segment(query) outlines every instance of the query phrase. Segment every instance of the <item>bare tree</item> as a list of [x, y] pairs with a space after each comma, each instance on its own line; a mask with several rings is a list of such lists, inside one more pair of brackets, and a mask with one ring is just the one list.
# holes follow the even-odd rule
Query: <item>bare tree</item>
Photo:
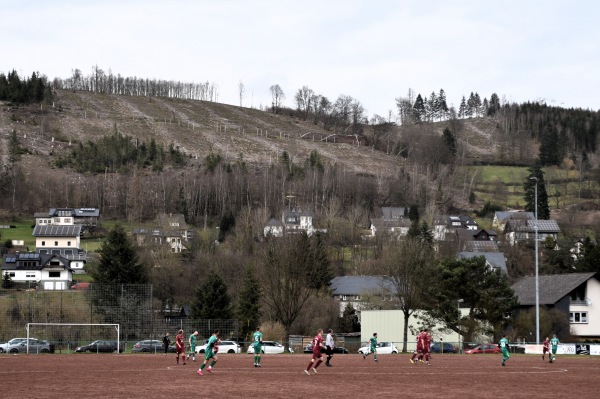
[[304, 86], [298, 90], [295, 96], [295, 100], [297, 105], [298, 110], [302, 115], [303, 120], [307, 120], [312, 107], [312, 102], [314, 98], [314, 93], [312, 89], [308, 88], [308, 86]]
[[389, 242], [389, 244], [384, 250], [382, 257], [383, 269], [391, 285], [392, 293], [398, 300], [400, 309], [403, 313], [404, 319], [403, 344], [403, 352], [407, 352], [408, 328], [408, 322], [411, 315], [418, 309], [422, 308], [424, 301], [423, 297], [428, 279], [432, 274], [434, 262], [434, 252], [429, 245], [417, 239], [407, 239], [400, 242]]
[[285, 95], [281, 87], [277, 84], [270, 86], [270, 90], [272, 97], [272, 110], [274, 113], [278, 113], [285, 98]]
[[238, 84], [239, 98], [240, 103], [240, 107], [243, 106], [243, 99], [245, 96], [245, 87], [242, 81], [240, 80]]

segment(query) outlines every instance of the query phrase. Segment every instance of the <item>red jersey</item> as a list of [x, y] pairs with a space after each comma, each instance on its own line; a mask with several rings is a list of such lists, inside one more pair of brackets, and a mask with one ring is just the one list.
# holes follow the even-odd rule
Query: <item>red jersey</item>
[[178, 334], [176, 337], [176, 349], [180, 351], [184, 351], [185, 346], [184, 342], [184, 338], [182, 334]]
[[423, 333], [422, 344], [422, 348], [423, 352], [427, 352], [427, 354], [430, 350], [431, 343], [432, 339], [432, 336], [428, 333]]
[[424, 332], [420, 332], [417, 336], [416, 338], [417, 340], [417, 351], [421, 351], [423, 348], [423, 342]]
[[548, 338], [546, 338], [543, 343], [543, 349], [544, 353], [546, 352], [550, 352], [550, 342]]
[[313, 354], [320, 354], [321, 346], [323, 341], [323, 337], [320, 335], [316, 335], [311, 342], [312, 344]]

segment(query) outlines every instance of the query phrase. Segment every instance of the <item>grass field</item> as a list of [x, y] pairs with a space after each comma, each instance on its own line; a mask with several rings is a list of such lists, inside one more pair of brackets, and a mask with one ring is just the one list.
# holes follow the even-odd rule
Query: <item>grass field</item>
[[597, 377], [600, 372], [600, 356], [580, 356], [560, 357], [552, 364], [545, 362], [537, 355], [512, 355], [505, 368], [500, 365], [500, 355], [434, 355], [431, 366], [409, 364], [408, 354], [392, 355], [380, 355], [378, 363], [355, 354], [334, 356], [331, 367], [319, 366], [317, 374], [306, 375], [304, 371], [311, 357], [305, 354], [283, 355], [263, 355], [261, 368], [252, 367], [253, 355], [220, 355], [213, 373], [196, 374], [200, 361], [177, 366], [173, 354], [95, 354], [55, 355], [0, 355], [0, 376], [3, 398], [79, 398], [83, 397], [138, 398], [204, 397], [219, 398], [270, 398], [303, 399], [311, 397], [336, 398], [500, 398], [558, 398], [575, 397], [584, 399], [597, 397]]

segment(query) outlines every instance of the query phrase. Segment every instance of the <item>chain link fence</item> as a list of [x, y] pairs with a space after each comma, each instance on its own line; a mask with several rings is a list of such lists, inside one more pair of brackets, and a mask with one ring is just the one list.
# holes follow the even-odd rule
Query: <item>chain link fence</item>
[[[112, 323], [120, 325], [120, 339], [125, 346], [125, 351], [139, 340], [157, 339], [161, 340], [165, 332], [170, 332], [172, 343], [178, 330], [183, 329], [187, 338], [194, 330], [199, 332], [199, 342], [209, 337], [214, 329], [219, 329], [222, 339], [236, 338], [240, 328], [239, 320], [197, 320], [167, 313], [157, 305], [152, 296], [152, 285], [127, 285], [123, 284], [107, 285], [93, 284], [85, 290], [47, 291], [39, 289], [7, 290], [0, 291], [0, 341], [4, 342], [15, 337], [26, 337], [26, 323], [70, 323], [93, 324]], [[30, 337], [45, 340], [55, 344], [56, 350], [68, 349], [97, 340], [116, 340], [116, 331], [106, 326], [54, 326], [36, 326], [30, 330]]]

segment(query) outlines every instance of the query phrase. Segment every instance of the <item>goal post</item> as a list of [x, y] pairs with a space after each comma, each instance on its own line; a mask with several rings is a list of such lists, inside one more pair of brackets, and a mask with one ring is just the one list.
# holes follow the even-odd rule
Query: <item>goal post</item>
[[[105, 340], [111, 336], [116, 337], [117, 347], [117, 355], [120, 351], [120, 324], [108, 323], [27, 323], [26, 327], [27, 343], [27, 353], [29, 353], [30, 331], [40, 326], [44, 328], [44, 339], [56, 342], [62, 342], [66, 339], [68, 343], [71, 342], [78, 342], [82, 336], [87, 335], [89, 340], [93, 340], [93, 337], [99, 337]], [[64, 328], [68, 328], [67, 335], [62, 331]], [[90, 329], [90, 332], [83, 332], [83, 329]], [[93, 332], [93, 330], [99, 328], [102, 330]], [[50, 333], [46, 332], [50, 328]]]

